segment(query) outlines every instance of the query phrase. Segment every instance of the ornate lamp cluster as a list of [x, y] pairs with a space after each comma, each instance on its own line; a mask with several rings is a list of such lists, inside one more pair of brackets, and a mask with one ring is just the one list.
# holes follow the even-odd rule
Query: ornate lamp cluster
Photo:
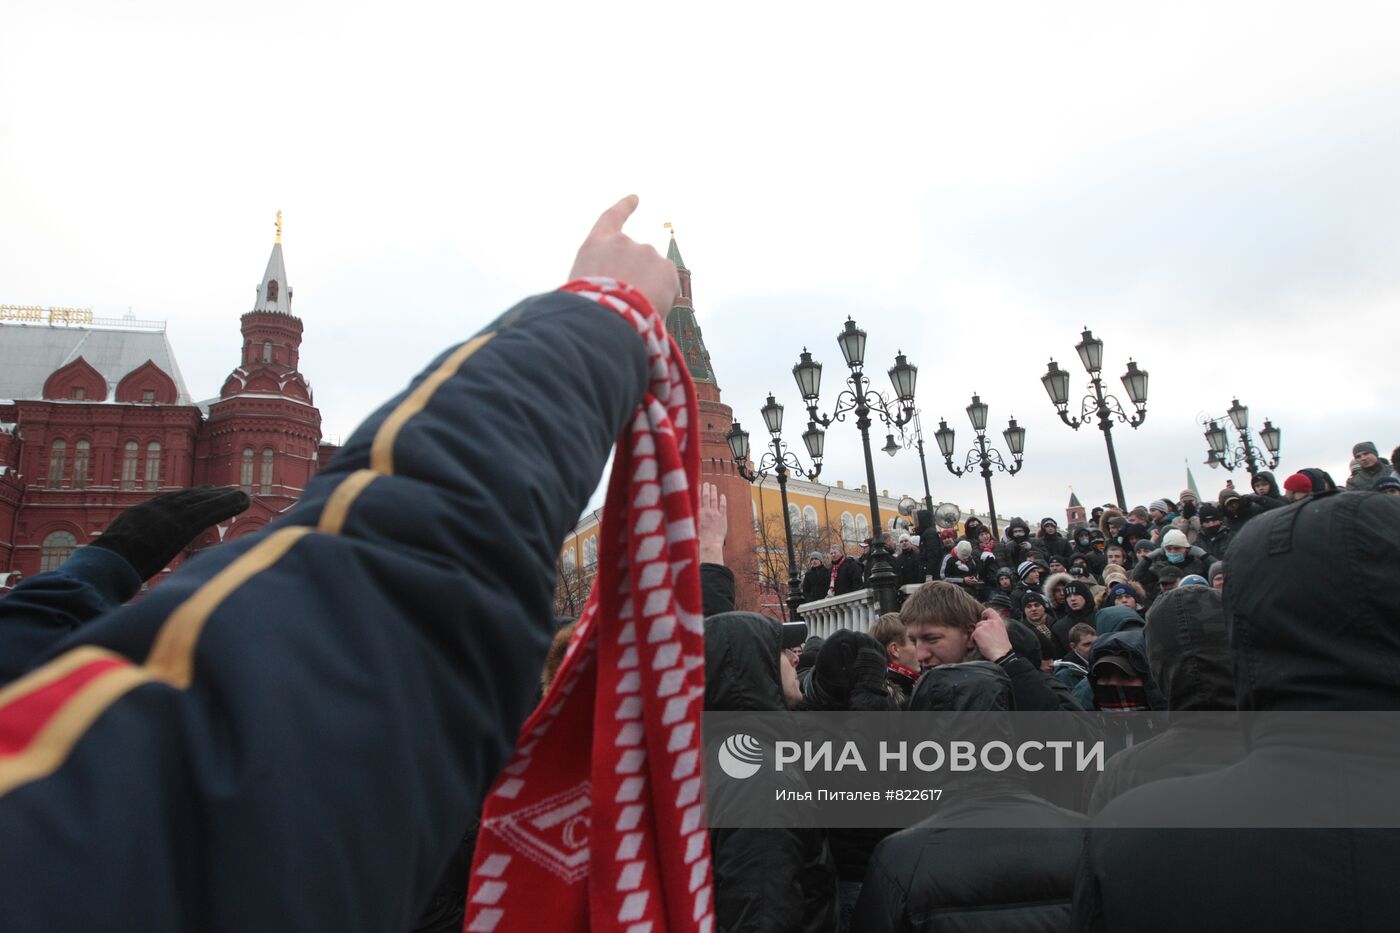
[[1114, 395], [1105, 393], [1102, 377], [1103, 341], [1097, 338], [1086, 327], [1075, 349], [1090, 377], [1090, 392], [1081, 400], [1081, 414], [1077, 417], [1069, 416], [1070, 373], [1060, 369], [1053, 359], [1048, 364], [1047, 373], [1040, 378], [1062, 421], [1076, 431], [1093, 417], [1098, 416], [1098, 425], [1104, 433], [1117, 502], [1120, 508], [1127, 509], [1112, 437], [1112, 429], [1114, 418], [1136, 429], [1145, 421], [1149, 374], [1130, 359], [1121, 381], [1135, 412], [1131, 417]]
[[[1244, 465], [1251, 476], [1257, 474], [1265, 461], [1254, 446], [1249, 437], [1249, 409], [1236, 398], [1226, 414], [1238, 433], [1239, 443], [1231, 451], [1227, 431], [1220, 423], [1220, 418], [1207, 416], [1200, 421], [1207, 426], [1204, 435], [1208, 445], [1207, 465], [1213, 468], [1223, 467], [1230, 472]], [[1277, 467], [1280, 460], [1281, 431], [1266, 418], [1263, 428], [1258, 432], [1268, 454], [1267, 468], [1271, 470]]]

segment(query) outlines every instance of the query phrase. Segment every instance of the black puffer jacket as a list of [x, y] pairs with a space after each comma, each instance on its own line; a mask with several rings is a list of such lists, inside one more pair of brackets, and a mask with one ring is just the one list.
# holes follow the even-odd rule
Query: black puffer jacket
[[[851, 933], [898, 931], [944, 931], [1063, 930], [1068, 926], [1075, 868], [1084, 839], [1084, 818], [1027, 793], [1019, 784], [1002, 776], [982, 773], [948, 788], [949, 803], [935, 817], [888, 837], [876, 848], [852, 919]], [[1012, 688], [1006, 673], [987, 661], [935, 667], [920, 679], [910, 708], [918, 710], [1006, 712], [1012, 708]], [[975, 735], [947, 735], [945, 741], [998, 739], [1014, 745], [1015, 737], [1009, 716], [992, 727], [980, 715]], [[988, 812], [1000, 820], [1013, 819], [1019, 829], [975, 828]]]
[[[715, 829], [710, 832], [713, 869], [716, 928], [721, 931], [831, 931], [837, 924], [837, 885], [835, 867], [825, 831], [818, 829]], [[731, 612], [705, 618], [706, 711], [780, 711], [786, 708], [781, 687], [779, 664], [781, 637], [777, 621], [754, 613]], [[788, 768], [780, 772], [764, 768], [759, 772], [777, 788], [806, 793], [809, 789], [801, 773]], [[719, 784], [717, 794], [729, 785]]]
[[1135, 787], [1161, 779], [1208, 772], [1233, 764], [1244, 755], [1243, 737], [1237, 722], [1223, 716], [1191, 714], [1235, 710], [1233, 675], [1222, 597], [1213, 587], [1193, 586], [1174, 590], [1161, 598], [1148, 614], [1145, 635], [1150, 669], [1173, 714], [1166, 732], [1112, 756], [1094, 788], [1089, 812], [1096, 813], [1112, 799]]
[[[1205, 774], [1153, 782], [1116, 798], [1096, 817], [1076, 894], [1075, 926], [1083, 930], [1318, 930], [1387, 931], [1395, 929], [1394, 880], [1400, 873], [1400, 832], [1388, 830], [1306, 829], [1257, 830], [1096, 828], [1169, 824], [1175, 817], [1186, 823], [1205, 811], [1227, 815], [1245, 811], [1269, 793], [1286, 789], [1286, 800], [1307, 808], [1312, 825], [1347, 825], [1359, 805], [1353, 790], [1377, 788], [1362, 812], [1391, 826], [1399, 825], [1393, 782], [1400, 767], [1400, 745], [1380, 741], [1361, 755], [1324, 747], [1330, 737], [1307, 734], [1295, 719], [1256, 723], [1248, 739], [1249, 753], [1235, 766]], [[1224, 604], [1229, 623], [1237, 703], [1243, 711], [1400, 711], [1400, 625], [1395, 624], [1400, 591], [1400, 498], [1383, 494], [1345, 493], [1315, 496], [1255, 519], [1232, 544]]]

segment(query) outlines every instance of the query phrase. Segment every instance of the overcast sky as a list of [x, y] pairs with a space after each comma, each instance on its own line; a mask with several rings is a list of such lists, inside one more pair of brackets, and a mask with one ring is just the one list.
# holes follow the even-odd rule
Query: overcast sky
[[[1024, 472], [996, 482], [1000, 512], [1062, 516], [1071, 484], [1088, 506], [1112, 498], [1101, 433], [1060, 425], [1038, 380], [1052, 355], [1081, 380], [1073, 346], [1086, 323], [1102, 338], [1113, 389], [1130, 355], [1152, 374], [1147, 424], [1115, 432], [1130, 505], [1182, 489], [1188, 459], [1208, 496], [1225, 477], [1205, 467], [1200, 413], [1223, 414], [1234, 395], [1284, 430], [1281, 475], [1315, 464], [1343, 479], [1352, 442], [1371, 438], [1387, 453], [1400, 439], [1396, 416], [1400, 229], [1400, 15], [1388, 4], [837, 4], [383, 4], [268, 2], [217, 4], [108, 2], [10, 5], [0, 29], [0, 303], [88, 306], [103, 315], [164, 319], [192, 394], [212, 397], [239, 357], [238, 315], [250, 309], [282, 208], [287, 269], [305, 331], [302, 361], [330, 436], [343, 436], [444, 346], [468, 336], [521, 296], [558, 285], [595, 214], [626, 192], [643, 198], [628, 232], [665, 249], [664, 220], [673, 222], [693, 277], [697, 312], [725, 399], [751, 428], [769, 389], [798, 413], [790, 369], [804, 343], [825, 363], [828, 409], [842, 368], [834, 337], [848, 314], [866, 328], [880, 387], [897, 348], [920, 367], [918, 397], [931, 431], [941, 414], [958, 430], [959, 459], [972, 435], [963, 409], [974, 390], [990, 405], [996, 441], [1010, 414], [1028, 429]], [[825, 480], [864, 481], [858, 434], [848, 422], [828, 434]], [[920, 495], [917, 457], [877, 458], [877, 487]], [[934, 497], [984, 509], [980, 480], [955, 480], [934, 462]]]

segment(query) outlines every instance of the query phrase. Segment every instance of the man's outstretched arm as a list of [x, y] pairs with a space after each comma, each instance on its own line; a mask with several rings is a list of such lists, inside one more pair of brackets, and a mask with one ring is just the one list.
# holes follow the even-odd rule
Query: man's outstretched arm
[[[598, 481], [610, 447], [641, 399], [648, 372], [643, 344], [622, 316], [578, 295], [556, 292], [522, 302], [467, 342], [440, 355], [409, 387], [368, 420], [281, 522], [194, 560], [146, 598], [91, 625], [51, 663], [0, 692], [0, 928], [9, 929], [400, 929], [408, 927], [509, 750], [531, 703], [548, 640], [556, 551]], [[629, 279], [657, 303], [674, 294], [674, 268], [619, 230], [632, 205], [625, 201], [598, 221], [574, 270]]]

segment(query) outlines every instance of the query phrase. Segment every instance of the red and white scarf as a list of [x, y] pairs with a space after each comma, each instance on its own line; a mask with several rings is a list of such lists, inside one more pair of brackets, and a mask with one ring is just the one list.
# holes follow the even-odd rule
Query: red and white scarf
[[563, 287], [613, 309], [636, 328], [648, 347], [650, 385], [634, 417], [618, 441], [600, 528], [598, 571], [566, 655], [548, 692], [523, 727], [514, 754], [486, 798], [467, 899], [464, 930], [472, 932], [624, 930], [633, 933], [691, 930], [710, 933], [713, 917], [700, 724], [704, 691], [703, 634], [696, 520], [699, 502], [698, 414], [694, 386], [679, 350], [665, 330], [663, 317], [639, 291], [610, 278], [588, 278]]

